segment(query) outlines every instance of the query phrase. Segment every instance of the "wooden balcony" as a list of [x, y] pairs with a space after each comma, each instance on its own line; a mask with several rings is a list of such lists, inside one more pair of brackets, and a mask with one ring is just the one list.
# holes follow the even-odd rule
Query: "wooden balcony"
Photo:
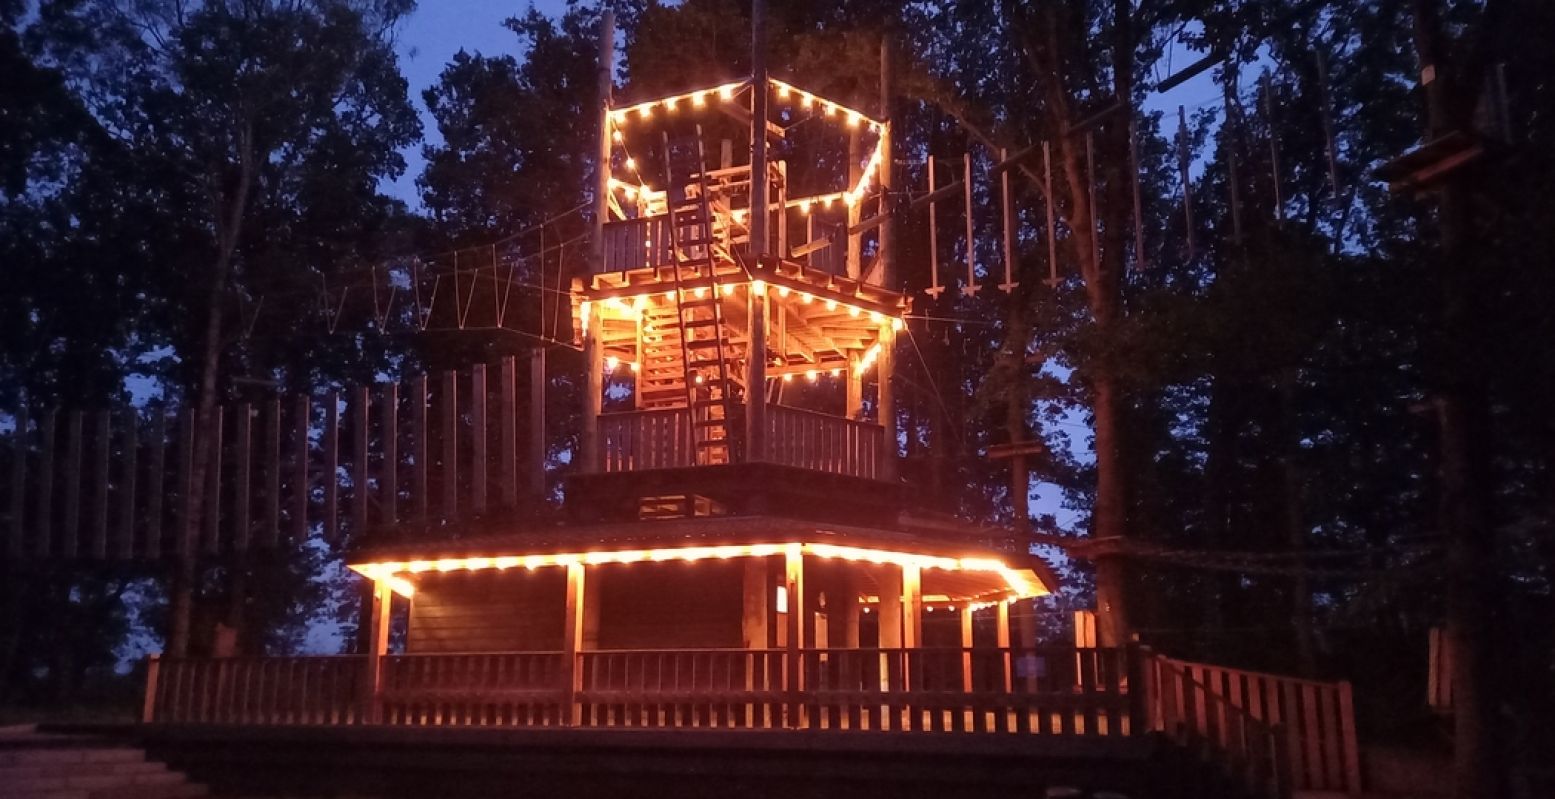
[[[879, 480], [884, 439], [882, 428], [875, 424], [779, 405], [769, 405], [766, 413], [767, 452], [745, 460], [772, 463], [825, 473]], [[601, 470], [612, 473], [697, 466], [693, 447], [691, 413], [686, 407], [605, 414], [599, 417]]]

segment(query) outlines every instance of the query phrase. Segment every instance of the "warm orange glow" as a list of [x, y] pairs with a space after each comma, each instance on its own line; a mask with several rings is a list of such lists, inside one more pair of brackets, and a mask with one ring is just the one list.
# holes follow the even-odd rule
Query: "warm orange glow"
[[353, 564], [348, 568], [375, 581], [385, 581], [394, 590], [407, 596], [414, 594], [414, 585], [400, 575], [435, 571], [440, 573], [494, 569], [502, 570], [519, 566], [529, 569], [559, 566], [649, 562], [690, 562], [709, 559], [727, 559], [745, 557], [768, 557], [797, 551], [815, 557], [926, 569], [997, 574], [1003, 579], [1012, 598], [1039, 596], [1050, 593], [1033, 571], [1013, 568], [993, 557], [957, 558], [820, 543], [774, 543], [664, 548], [516, 556], [449, 558], [435, 560], [399, 561]]

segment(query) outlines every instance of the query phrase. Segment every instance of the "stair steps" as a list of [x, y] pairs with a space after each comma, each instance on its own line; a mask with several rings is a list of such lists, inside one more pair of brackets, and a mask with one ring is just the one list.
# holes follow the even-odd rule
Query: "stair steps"
[[185, 775], [147, 757], [143, 750], [119, 741], [99, 737], [41, 733], [30, 727], [0, 730], [0, 795], [8, 799], [177, 799], [208, 796], [207, 786], [189, 781]]

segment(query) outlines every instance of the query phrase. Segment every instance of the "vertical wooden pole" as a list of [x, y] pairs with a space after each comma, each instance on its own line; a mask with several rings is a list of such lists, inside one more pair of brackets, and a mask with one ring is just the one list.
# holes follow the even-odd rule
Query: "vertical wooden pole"
[[443, 373], [440, 402], [442, 417], [442, 490], [443, 497], [442, 510], [444, 520], [457, 519], [459, 502], [458, 467], [458, 426], [457, 371], [450, 370]]
[[764, 285], [752, 282], [748, 295], [748, 342], [746, 406], [746, 448], [744, 459], [751, 462], [763, 461], [766, 456], [766, 354], [768, 301]]
[[508, 508], [516, 507], [518, 498], [517, 473], [516, 362], [514, 356], [505, 356], [500, 360], [498, 379], [499, 407], [499, 453], [500, 461], [498, 475], [501, 491], [501, 504]]
[[879, 593], [878, 646], [883, 649], [895, 649], [903, 646], [903, 596], [902, 573], [900, 569], [884, 565], [876, 575]]
[[143, 723], [155, 722], [160, 673], [160, 654], [154, 653], [147, 657], [147, 675], [142, 707], [141, 719]]
[[893, 382], [895, 357], [896, 332], [890, 323], [881, 326], [879, 334], [880, 350], [876, 360], [877, 378], [877, 410], [883, 431], [880, 458], [880, 478], [888, 482], [896, 479], [898, 438], [896, 411]]
[[965, 256], [967, 271], [967, 280], [962, 289], [963, 296], [975, 296], [981, 287], [977, 282], [975, 270], [975, 251], [974, 211], [972, 185], [972, 155], [968, 147], [963, 160], [963, 185], [965, 220]]
[[412, 483], [414, 514], [418, 523], [424, 526], [429, 523], [430, 515], [429, 505], [428, 464], [430, 449], [430, 433], [428, 409], [428, 381], [424, 374], [415, 377], [412, 382], [410, 405], [414, 438], [412, 442]]
[[[852, 229], [860, 223], [863, 204], [861, 200], [847, 207], [847, 225], [845, 261], [846, 276], [855, 280], [859, 279], [861, 272], [861, 254], [862, 234], [853, 233]], [[849, 130], [847, 147], [848, 159], [847, 186], [851, 188], [859, 183], [861, 169], [860, 162], [862, 157], [860, 128], [856, 126]], [[788, 257], [785, 251], [782, 256]]]
[[133, 408], [125, 413], [125, 430], [119, 487], [120, 514], [118, 528], [118, 538], [115, 557], [122, 560], [133, 559], [135, 554], [136, 505], [139, 464], [139, 415]]
[[784, 551], [784, 563], [785, 585], [788, 604], [786, 640], [787, 650], [787, 687], [789, 695], [789, 722], [792, 727], [803, 728], [805, 720], [802, 716], [802, 697], [805, 690], [803, 650], [807, 643], [804, 639], [806, 609], [803, 553], [801, 544], [787, 544]]
[[580, 443], [583, 473], [596, 473], [601, 470], [598, 426], [602, 403], [603, 380], [601, 344], [602, 328], [600, 313], [596, 311], [588, 315], [584, 331], [583, 354], [585, 377], [583, 419], [583, 432]]
[[1128, 109], [1130, 114], [1128, 127], [1129, 143], [1129, 164], [1131, 187], [1135, 253], [1135, 268], [1140, 269], [1148, 268], [1144, 237], [1142, 202], [1142, 191], [1140, 183], [1140, 171], [1138, 155], [1137, 117], [1131, 104]]
[[82, 461], [83, 418], [81, 411], [71, 411], [67, 418], [67, 434], [65, 452], [64, 493], [64, 509], [61, 554], [66, 559], [74, 558], [78, 551], [80, 531], [80, 496]]
[[325, 541], [334, 542], [340, 539], [338, 507], [339, 497], [339, 398], [335, 390], [326, 394], [325, 423], [322, 442], [324, 463], [322, 471], [324, 475], [324, 494], [323, 533]]
[[577, 701], [577, 695], [582, 687], [582, 673], [579, 654], [582, 650], [584, 627], [586, 570], [583, 563], [572, 562], [567, 565], [563, 652], [564, 686], [563, 715], [569, 725], [578, 726], [581, 722], [581, 708]]
[[902, 602], [903, 622], [902, 647], [910, 649], [922, 647], [922, 620], [923, 616], [922, 595], [921, 568], [914, 565], [902, 566]]
[[1013, 688], [1012, 675], [1012, 648], [1010, 621], [1010, 602], [1006, 600], [1001, 600], [996, 605], [997, 618], [996, 623], [996, 644], [1000, 652], [1001, 669], [1003, 682], [1003, 689], [1005, 693], [1011, 693]]
[[26, 485], [28, 440], [28, 416], [25, 406], [17, 411], [12, 437], [12, 469], [10, 477], [10, 522], [8, 530], [7, 553], [12, 562], [19, 562], [25, 551]]
[[599, 22], [599, 48], [596, 67], [597, 83], [596, 108], [598, 115], [594, 170], [594, 216], [592, 223], [589, 273], [601, 270], [604, 264], [604, 242], [603, 227], [609, 212], [609, 173], [612, 150], [611, 123], [610, 111], [612, 102], [614, 18], [613, 11], [607, 4]]
[[[1011, 169], [1005, 169], [1000, 173], [1002, 207], [1003, 237], [1004, 282], [998, 287], [1006, 293], [1011, 293], [1019, 284], [1014, 279], [1014, 239], [1016, 232], [1016, 216], [1011, 186]], [[1000, 162], [1006, 161], [1009, 156], [1007, 147], [1000, 150]]]
[[[309, 433], [311, 425], [311, 400], [305, 393], [297, 398], [294, 423], [294, 455], [293, 508], [291, 521], [295, 540], [299, 542], [307, 540], [309, 532], [307, 514], [310, 497], [309, 472]], [[335, 472], [331, 471], [325, 486], [332, 486], [336, 484]], [[328, 405], [332, 410], [338, 406], [332, 394]]]
[[[937, 298], [945, 289], [939, 282], [938, 261], [939, 248], [938, 243], [937, 202], [931, 200], [928, 204], [929, 259], [931, 276], [931, 286], [924, 292], [930, 296]], [[929, 154], [926, 159], [925, 172], [928, 195], [932, 196], [936, 188], [936, 164], [934, 155]]]
[[97, 413], [94, 465], [93, 470], [93, 521], [88, 551], [90, 557], [99, 561], [107, 560], [108, 538], [109, 496], [112, 428], [110, 411], [102, 410]]
[[350, 534], [353, 540], [360, 541], [368, 525], [369, 499], [371, 479], [370, 459], [370, 386], [363, 384], [355, 387], [352, 404], [353, 450], [351, 478], [352, 484], [352, 520]]
[[234, 459], [233, 532], [232, 549], [236, 552], [244, 552], [248, 549], [251, 530], [251, 484], [252, 440], [251, 405], [244, 403], [238, 406], [234, 426]]
[[1338, 682], [1339, 723], [1343, 747], [1343, 761], [1347, 793], [1353, 797], [1361, 796], [1362, 791], [1360, 759], [1354, 713], [1352, 684], [1346, 680]]
[[382, 664], [388, 648], [392, 603], [392, 593], [386, 581], [374, 581], [372, 585], [372, 600], [366, 620], [368, 627], [368, 638], [365, 653], [365, 671], [361, 687], [360, 717], [368, 723], [380, 723], [382, 719], [382, 703], [380, 699], [382, 687]]
[[278, 396], [269, 400], [266, 418], [264, 462], [266, 486], [265, 492], [266, 518], [261, 544], [265, 546], [274, 546], [279, 541], [281, 500], [280, 495], [280, 454], [281, 402]]
[[50, 556], [52, 548], [53, 485], [55, 476], [54, 449], [57, 420], [57, 411], [49, 408], [39, 421], [40, 457], [37, 490], [37, 533], [35, 541], [35, 554], [42, 559]]
[[861, 358], [857, 352], [849, 352], [846, 379], [845, 408], [845, 414], [847, 418], [857, 420], [861, 419], [863, 411], [863, 374], [860, 368]]
[[[895, 97], [894, 70], [890, 34], [882, 34], [880, 50], [880, 118], [885, 125], [880, 144], [881, 160], [877, 177], [883, 213], [891, 210], [895, 180], [893, 104]], [[900, 290], [902, 283], [896, 270], [895, 257], [895, 218], [889, 215], [879, 229], [877, 244], [878, 267], [871, 271], [877, 284], [895, 290]]]
[[860, 648], [860, 624], [861, 604], [859, 595], [857, 575], [851, 571], [844, 571], [839, 582], [840, 587], [837, 605], [842, 624], [842, 636], [843, 646], [852, 649]]
[[162, 554], [163, 508], [166, 471], [167, 415], [165, 409], [159, 409], [155, 412], [148, 471], [148, 486], [146, 508], [146, 524], [144, 554], [148, 559], [157, 560]]
[[208, 555], [220, 552], [220, 543], [222, 511], [222, 464], [224, 421], [224, 406], [218, 405], [212, 409], [204, 439], [199, 445], [208, 449], [205, 494], [202, 519], [204, 527], [203, 536], [203, 549]]
[[472, 366], [470, 411], [472, 436], [471, 441], [471, 510], [478, 515], [485, 513], [487, 505], [489, 455], [487, 433], [487, 377], [485, 364], [477, 363]]
[[973, 603], [969, 600], [965, 600], [959, 609], [962, 655], [962, 685], [963, 691], [969, 694], [973, 691], [972, 652], [974, 645], [974, 618]]
[[547, 376], [546, 369], [546, 353], [544, 347], [536, 347], [531, 353], [530, 364], [529, 467], [530, 488], [536, 499], [543, 501], [547, 493], [546, 465], [548, 452], [545, 430]]
[[1044, 172], [1043, 176], [1048, 254], [1048, 267], [1049, 275], [1046, 282], [1049, 287], [1056, 287], [1059, 282], [1058, 271], [1056, 228], [1056, 204], [1053, 192], [1052, 175], [1051, 146], [1047, 140], [1042, 145]]
[[[768, 119], [768, 98], [769, 88], [766, 67], [765, 29], [766, 0], [752, 0], [751, 7], [752, 32], [751, 43], [751, 117], [750, 140], [751, 144], [750, 247], [751, 261], [759, 265], [768, 248], [768, 184], [766, 126]], [[764, 396], [764, 385], [753, 381], [748, 383], [747, 395]], [[751, 358], [749, 362], [754, 363], [759, 359]]]
[[389, 529], [398, 524], [398, 471], [399, 467], [398, 430], [399, 384], [393, 380], [383, 384], [380, 410], [381, 416], [380, 434], [381, 438], [382, 460], [380, 468], [379, 485], [380, 525]]

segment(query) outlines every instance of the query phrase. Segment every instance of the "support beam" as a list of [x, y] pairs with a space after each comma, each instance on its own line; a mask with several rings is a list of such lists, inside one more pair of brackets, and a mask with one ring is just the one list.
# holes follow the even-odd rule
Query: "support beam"
[[372, 601], [364, 620], [367, 625], [365, 672], [361, 688], [360, 707], [361, 718], [370, 723], [381, 722], [382, 708], [380, 700], [383, 658], [387, 653], [392, 603], [392, 594], [387, 581], [373, 581]]
[[597, 311], [589, 315], [584, 332], [583, 355], [586, 376], [584, 392], [583, 423], [582, 439], [580, 443], [582, 468], [583, 473], [595, 473], [600, 470], [599, 457], [599, 416], [602, 410], [603, 370], [601, 347], [602, 327], [601, 315]]
[[597, 268], [604, 263], [604, 241], [603, 226], [609, 212], [609, 167], [612, 149], [610, 112], [611, 108], [613, 83], [612, 71], [613, 63], [614, 19], [613, 10], [607, 6], [600, 19], [596, 103], [598, 114], [596, 151], [594, 168], [594, 215], [590, 245], [591, 267]]
[[879, 618], [878, 622], [879, 634], [878, 646], [884, 650], [903, 647], [902, 604], [903, 591], [902, 570], [884, 565], [877, 576], [879, 587]]
[[786, 545], [784, 554], [785, 572], [785, 583], [788, 605], [787, 611], [786, 664], [787, 677], [786, 684], [789, 694], [789, 724], [795, 727], [803, 727], [801, 697], [805, 688], [803, 679], [804, 667], [801, 657], [801, 650], [805, 647], [804, 634], [806, 612], [804, 570], [802, 546], [798, 543]]
[[917, 566], [903, 566], [901, 570], [902, 590], [902, 647], [910, 649], [922, 647], [922, 621], [923, 617], [921, 568]]
[[[894, 124], [892, 109], [895, 91], [892, 52], [892, 42], [889, 35], [882, 35], [880, 51], [880, 119], [884, 124], [880, 146], [881, 159], [878, 176], [879, 190], [883, 205], [889, 205], [895, 184], [895, 164], [893, 148]], [[894, 290], [900, 290], [901, 284], [895, 269], [894, 256], [895, 222], [889, 220], [881, 226], [877, 243], [879, 268], [872, 270], [871, 276], [878, 285]]]
[[1010, 601], [999, 601], [996, 606], [997, 611], [996, 630], [996, 644], [1001, 653], [1000, 658], [1004, 693], [1009, 694], [1012, 690], [1012, 662], [1010, 616]]
[[856, 352], [848, 355], [848, 361], [846, 381], [845, 414], [847, 418], [857, 420], [861, 419], [862, 411], [863, 377], [859, 369], [860, 357]]
[[962, 653], [962, 683], [963, 691], [970, 694], [973, 690], [972, 656], [971, 651], [974, 644], [974, 616], [973, 603], [968, 600], [963, 603], [959, 609]]
[[755, 463], [764, 459], [766, 452], [766, 382], [767, 362], [766, 349], [768, 313], [768, 300], [763, 283], [752, 283], [748, 292], [747, 377], [745, 397], [746, 409], [745, 453], [743, 460]]
[[579, 563], [569, 563], [567, 567], [563, 651], [563, 678], [564, 694], [561, 711], [566, 724], [577, 727], [581, 721], [581, 709], [577, 702], [577, 696], [581, 688], [582, 672], [579, 661], [579, 652], [583, 651], [586, 605], [585, 565]]
[[883, 480], [893, 482], [896, 478], [896, 462], [898, 439], [896, 412], [892, 382], [894, 372], [896, 333], [890, 324], [881, 326], [880, 339], [880, 350], [876, 361], [878, 388], [877, 401], [879, 422], [883, 429], [880, 458], [880, 473]]

